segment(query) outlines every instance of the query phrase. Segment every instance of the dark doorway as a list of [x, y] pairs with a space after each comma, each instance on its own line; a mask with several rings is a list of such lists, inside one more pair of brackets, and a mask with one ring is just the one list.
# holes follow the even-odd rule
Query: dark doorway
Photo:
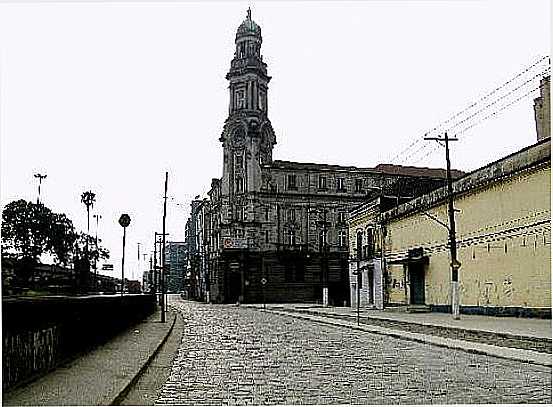
[[408, 268], [409, 272], [410, 288], [410, 304], [415, 305], [425, 305], [425, 291], [424, 268], [424, 264], [409, 264]]
[[227, 302], [232, 303], [236, 303], [239, 299], [240, 294], [241, 296], [241, 275], [238, 268], [235, 264], [231, 264], [227, 273], [228, 283], [227, 288], [227, 292], [226, 299], [227, 297]]
[[369, 304], [374, 304], [374, 278], [373, 271], [371, 268], [367, 273], [367, 279], [366, 283], [368, 291], [368, 300]]

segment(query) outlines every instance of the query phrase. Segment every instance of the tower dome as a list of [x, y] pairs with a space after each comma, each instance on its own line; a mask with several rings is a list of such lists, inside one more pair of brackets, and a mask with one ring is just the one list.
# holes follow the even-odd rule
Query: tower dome
[[247, 16], [245, 20], [241, 23], [237, 30], [236, 37], [237, 41], [240, 37], [248, 36], [252, 35], [261, 38], [261, 28], [256, 22], [251, 19], [251, 10], [249, 7], [247, 11]]

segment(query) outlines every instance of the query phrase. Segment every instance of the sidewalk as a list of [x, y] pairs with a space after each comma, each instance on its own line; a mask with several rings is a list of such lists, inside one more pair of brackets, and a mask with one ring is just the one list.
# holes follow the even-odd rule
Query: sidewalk
[[[348, 307], [324, 307], [319, 304], [266, 304], [266, 310], [272, 312], [355, 329], [416, 341], [465, 350], [471, 352], [479, 353], [551, 366], [551, 320], [509, 317], [496, 317], [477, 315], [461, 315], [461, 319], [455, 321], [450, 314], [440, 313], [408, 313], [400, 309], [377, 310], [364, 308], [360, 309], [360, 327], [356, 324], [357, 309]], [[263, 309], [263, 304], [249, 304], [244, 306]]]
[[177, 318], [176, 311], [169, 310], [165, 324], [161, 324], [159, 312], [155, 313], [146, 320], [121, 333], [104, 345], [97, 348], [60, 367], [48, 374], [29, 384], [11, 391], [3, 395], [3, 405], [107, 405], [118, 404], [153, 358], [170, 334]]

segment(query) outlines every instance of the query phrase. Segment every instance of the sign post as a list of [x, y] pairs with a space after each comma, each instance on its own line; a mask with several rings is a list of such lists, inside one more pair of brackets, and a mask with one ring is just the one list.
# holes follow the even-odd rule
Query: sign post
[[129, 215], [127, 214], [122, 214], [119, 220], [119, 224], [123, 227], [124, 232], [123, 235], [123, 244], [122, 265], [122, 269], [121, 290], [121, 296], [123, 296], [124, 292], [124, 274], [125, 252], [126, 229], [129, 225], [131, 220]]
[[262, 288], [263, 303], [263, 307], [264, 311], [266, 309], [265, 292], [265, 285], [267, 284], [267, 280], [264, 276], [261, 280]]

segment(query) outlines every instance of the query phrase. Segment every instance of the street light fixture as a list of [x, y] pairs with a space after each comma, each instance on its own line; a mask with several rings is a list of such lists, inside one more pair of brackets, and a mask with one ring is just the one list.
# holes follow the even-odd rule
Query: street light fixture
[[41, 186], [42, 180], [47, 178], [47, 175], [45, 174], [43, 175], [39, 173], [37, 173], [33, 176], [39, 180], [38, 189], [37, 206], [40, 202]]

